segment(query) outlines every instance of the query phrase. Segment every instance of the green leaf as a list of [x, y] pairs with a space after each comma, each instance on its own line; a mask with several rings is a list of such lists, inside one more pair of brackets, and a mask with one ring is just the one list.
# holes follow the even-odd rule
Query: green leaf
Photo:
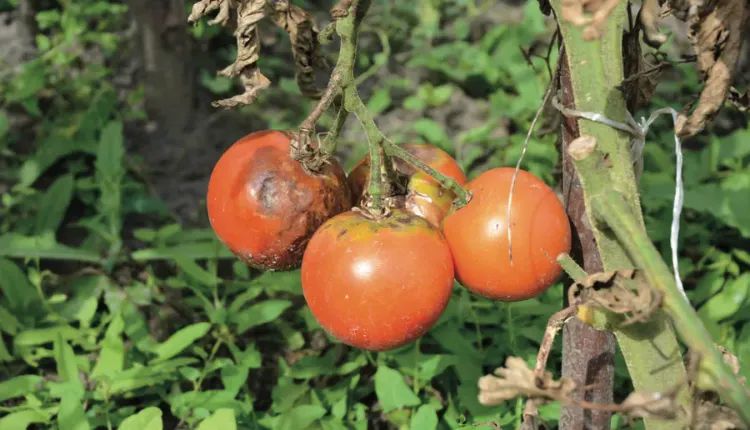
[[58, 333], [58, 335], [54, 345], [54, 354], [58, 377], [63, 381], [73, 383], [79, 387], [82, 394], [83, 390], [83, 386], [79, 377], [75, 354], [71, 346], [63, 339], [62, 335]]
[[60, 403], [57, 420], [59, 430], [89, 430], [90, 426], [84, 411], [82, 401], [82, 393], [76, 393], [75, 390], [64, 391]]
[[217, 241], [212, 241], [208, 242], [201, 242], [187, 243], [172, 247], [149, 248], [136, 251], [130, 255], [136, 261], [169, 260], [173, 260], [177, 258], [198, 259], [210, 259], [217, 258], [232, 259], [237, 258], [223, 245]]
[[410, 427], [411, 430], [436, 430], [438, 423], [438, 417], [433, 405], [423, 405], [418, 408], [416, 412], [411, 418]]
[[35, 329], [30, 329], [22, 331], [13, 339], [16, 346], [34, 346], [54, 342], [59, 336], [64, 340], [79, 339], [87, 334], [69, 326], [54, 326], [54, 327]]
[[320, 406], [314, 405], [301, 405], [290, 410], [279, 417], [279, 419], [274, 428], [280, 430], [295, 430], [306, 429], [326, 415], [326, 410]]
[[122, 371], [124, 363], [125, 353], [124, 344], [121, 335], [124, 329], [124, 321], [118, 313], [110, 323], [105, 334], [105, 336], [101, 343], [101, 348], [98, 359], [91, 374], [92, 379], [101, 376], [111, 376], [118, 372]]
[[440, 147], [443, 149], [449, 150], [452, 145], [450, 139], [442, 125], [430, 119], [422, 118], [414, 122], [412, 126], [414, 130], [418, 133], [429, 143]]
[[[8, 304], [17, 317], [24, 314], [23, 313], [33, 302], [39, 302], [37, 293], [21, 269], [15, 264], [9, 260], [0, 257], [0, 289], [8, 302]], [[0, 239], [0, 249], [2, 249], [2, 242]]]
[[191, 259], [176, 255], [175, 254], [174, 260], [179, 268], [192, 279], [206, 286], [215, 286], [222, 281], [220, 278], [206, 270]]
[[163, 430], [162, 416], [162, 412], [159, 408], [153, 407], [149, 407], [142, 410], [138, 413], [127, 418], [122, 422], [118, 428], [118, 430]]
[[94, 252], [78, 248], [73, 248], [57, 243], [51, 234], [47, 234], [39, 236], [25, 236], [13, 233], [9, 233], [4, 235], [0, 236], [0, 257], [32, 258], [79, 261], [96, 263], [101, 261], [100, 256]]
[[49, 422], [50, 416], [44, 412], [39, 410], [23, 410], [18, 412], [14, 412], [0, 418], [0, 429], [5, 430], [25, 430], [32, 424], [44, 424]]
[[235, 394], [239, 393], [240, 389], [246, 384], [249, 371], [249, 366], [230, 365], [221, 368], [221, 378], [225, 391], [227, 391]]
[[240, 334], [253, 327], [270, 322], [278, 318], [285, 310], [291, 306], [291, 302], [287, 300], [268, 300], [263, 302], [253, 305], [248, 308], [230, 316], [230, 321], [237, 325], [237, 333]]
[[[20, 329], [21, 325], [17, 318], [13, 315], [4, 307], [0, 306], [0, 331], [3, 331], [11, 335], [15, 335], [18, 331]], [[2, 272], [0, 269], [0, 275]]]
[[236, 430], [237, 428], [234, 410], [227, 408], [222, 408], [215, 411], [212, 415], [201, 422], [196, 430]]
[[400, 408], [408, 406], [415, 406], [420, 404], [420, 400], [406, 383], [403, 377], [399, 372], [384, 365], [379, 365], [374, 379], [375, 385], [375, 390], [378, 399], [384, 412], [388, 412]]
[[161, 361], [166, 360], [175, 356], [191, 345], [196, 341], [206, 335], [211, 327], [210, 323], [205, 322], [201, 323], [196, 323], [179, 330], [162, 343], [155, 347], [153, 352], [157, 355], [156, 359]]
[[0, 110], [0, 150], [4, 147], [7, 142], [3, 139], [9, 130], [10, 126], [8, 118], [6, 113], [4, 110]]
[[36, 392], [44, 381], [42, 377], [35, 375], [22, 375], [0, 382], [0, 402], [13, 398], [23, 396], [27, 394]]
[[154, 386], [172, 380], [179, 378], [178, 368], [196, 363], [196, 359], [190, 358], [180, 358], [162, 362], [154, 363], [146, 367], [138, 365], [115, 374], [110, 378], [108, 389], [111, 394], [117, 394], [131, 392], [140, 388]]
[[736, 279], [727, 283], [719, 293], [711, 298], [699, 309], [698, 313], [703, 319], [707, 319], [716, 322], [729, 318], [738, 312], [747, 299], [750, 288], [750, 273], [745, 273]]
[[38, 234], [56, 231], [62, 222], [65, 214], [72, 198], [75, 184], [73, 175], [66, 175], [57, 179], [40, 198], [39, 203], [39, 208], [36, 215], [34, 232]]
[[100, 194], [99, 198], [100, 202], [98, 209], [107, 221], [108, 230], [112, 238], [119, 237], [121, 225], [121, 186], [125, 171], [124, 167], [123, 123], [117, 121], [112, 121], [105, 126], [101, 133], [96, 162], [96, 179]]

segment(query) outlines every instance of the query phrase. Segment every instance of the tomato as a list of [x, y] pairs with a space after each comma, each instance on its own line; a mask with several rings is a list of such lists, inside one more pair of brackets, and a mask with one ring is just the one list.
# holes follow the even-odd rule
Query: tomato
[[207, 206], [210, 223], [216, 234], [235, 254], [252, 267], [271, 270], [286, 270], [299, 266], [305, 246], [318, 227], [331, 217], [351, 208], [351, 197], [344, 173], [338, 163], [333, 160], [318, 174], [309, 174], [290, 155], [290, 136], [281, 131], [263, 131], [250, 134], [236, 142], [224, 153], [216, 164], [210, 178], [207, 196]]
[[[455, 196], [453, 192], [445, 189], [428, 174], [411, 166], [402, 160], [392, 157], [395, 172], [404, 180], [406, 192], [405, 199], [397, 200], [397, 206], [404, 207], [407, 211], [424, 218], [437, 227], [451, 208]], [[426, 144], [405, 144], [402, 148], [416, 156], [426, 164], [443, 174], [452, 178], [462, 185], [466, 183], [466, 177], [458, 164], [449, 154], [437, 147]], [[349, 174], [349, 181], [355, 200], [361, 200], [368, 182], [370, 165], [369, 157], [364, 157]]]
[[304, 254], [301, 273], [304, 296], [314, 316], [330, 334], [347, 344], [364, 349], [381, 351], [404, 345], [426, 333], [437, 320], [446, 306], [452, 291], [454, 272], [450, 251], [441, 233], [425, 220], [397, 208], [386, 218], [374, 219], [358, 210], [346, 212], [329, 220], [315, 233]]
[[509, 257], [507, 230], [507, 204], [514, 168], [495, 168], [484, 173], [469, 183], [467, 187], [472, 194], [472, 199], [466, 206], [447, 216], [444, 221], [443, 230], [453, 254], [457, 278], [468, 289], [480, 295], [493, 299], [512, 301], [527, 299], [539, 295], [552, 284], [561, 273], [561, 268], [556, 259], [559, 254], [569, 252], [571, 245], [571, 232], [568, 218], [560, 201], [553, 190], [532, 174], [519, 170], [514, 190], [511, 219], [512, 233], [512, 263]]

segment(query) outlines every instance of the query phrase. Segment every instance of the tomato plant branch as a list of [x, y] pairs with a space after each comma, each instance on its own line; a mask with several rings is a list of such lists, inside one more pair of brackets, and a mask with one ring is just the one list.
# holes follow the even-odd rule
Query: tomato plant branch
[[603, 193], [592, 199], [593, 209], [599, 220], [609, 226], [624, 246], [638, 267], [642, 268], [650, 284], [663, 294], [664, 307], [685, 343], [701, 356], [701, 370], [708, 373], [715, 384], [714, 388], [738, 413], [746, 424], [750, 424], [750, 395], [724, 361], [720, 352], [715, 346], [711, 337], [693, 308], [676, 287], [673, 275], [641, 226], [636, 222], [631, 210], [619, 194]]
[[[590, 153], [571, 157], [582, 188], [586, 211], [586, 224], [591, 225], [595, 244], [601, 258], [602, 269], [607, 271], [637, 267], [622, 243], [602, 228], [592, 214], [592, 196], [616, 193], [622, 196], [634, 223], [645, 233], [636, 181], [631, 159], [629, 135], [604, 125], [579, 118], [577, 122], [580, 135], [594, 138], [595, 145]], [[626, 21], [625, 3], [618, 4], [609, 17], [599, 38], [591, 41], [584, 40], [583, 29], [562, 19], [561, 0], [553, 0], [551, 4], [557, 16], [569, 68], [574, 107], [579, 110], [597, 112], [616, 120], [623, 120], [627, 114], [624, 96], [618, 88], [624, 78], [623, 67], [622, 36]], [[679, 345], [673, 328], [662, 312], [657, 312], [651, 322], [611, 327], [617, 339], [636, 390], [643, 392], [659, 392], [679, 381], [687, 381], [687, 375], [679, 353]], [[665, 429], [680, 428], [688, 423], [683, 413], [672, 420], [645, 419], [647, 429]], [[676, 396], [677, 407], [689, 411], [691, 395], [684, 383]]]
[[[430, 167], [414, 156], [389, 140], [378, 127], [373, 117], [362, 100], [357, 90], [357, 85], [366, 79], [382, 65], [383, 61], [379, 59], [372, 68], [355, 79], [354, 73], [358, 36], [360, 24], [370, 4], [370, 0], [345, 0], [336, 5], [332, 11], [335, 21], [320, 33], [321, 43], [329, 40], [334, 32], [340, 37], [340, 49], [338, 59], [324, 94], [308, 116], [299, 126], [299, 133], [308, 135], [314, 131], [316, 123], [340, 95], [341, 104], [330, 132], [319, 146], [318, 151], [325, 157], [333, 153], [337, 139], [349, 113], [353, 114], [363, 127], [368, 143], [370, 162], [370, 179], [367, 186], [368, 208], [375, 214], [382, 214], [384, 210], [384, 199], [390, 196], [391, 192], [388, 177], [388, 156], [394, 156], [403, 160], [433, 177], [442, 186], [454, 192], [457, 197], [457, 205], [464, 206], [470, 197], [468, 192], [455, 181]], [[387, 37], [383, 32], [378, 32], [383, 51], [382, 57], [387, 58], [390, 48]]]
[[398, 145], [386, 139], [385, 144], [386, 154], [402, 159], [412, 166], [425, 172], [431, 176], [444, 188], [453, 192], [456, 196], [455, 203], [457, 207], [464, 207], [472, 197], [468, 191], [452, 178], [442, 174], [425, 163], [421, 160]]

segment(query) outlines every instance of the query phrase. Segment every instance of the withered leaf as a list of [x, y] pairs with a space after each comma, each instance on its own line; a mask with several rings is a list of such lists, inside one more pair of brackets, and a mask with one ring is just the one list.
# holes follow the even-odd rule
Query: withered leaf
[[232, 64], [218, 73], [231, 78], [239, 77], [243, 87], [243, 93], [224, 100], [214, 102], [213, 106], [229, 108], [250, 104], [257, 98], [259, 92], [270, 85], [270, 81], [259, 69], [257, 63], [260, 57], [261, 46], [258, 25], [260, 21], [267, 17], [289, 34], [293, 51], [297, 81], [303, 95], [317, 98], [322, 91], [316, 86], [315, 71], [327, 69], [327, 65], [320, 53], [317, 35], [317, 29], [310, 14], [287, 0], [201, 0], [194, 4], [188, 20], [193, 22], [215, 11], [217, 16], [209, 23], [228, 26], [234, 9], [236, 17], [236, 28], [235, 33], [237, 48], [237, 58]]
[[674, 419], [677, 415], [678, 408], [673, 395], [668, 395], [661, 393], [632, 392], [620, 405], [621, 412], [625, 413], [632, 417], [649, 418]]
[[524, 360], [518, 357], [511, 356], [507, 358], [505, 367], [496, 369], [493, 375], [487, 375], [480, 378], [478, 384], [480, 390], [479, 397], [479, 402], [484, 405], [496, 405], [519, 396], [532, 398], [562, 400], [568, 398], [569, 394], [575, 389], [575, 384], [572, 380], [565, 378], [556, 381], [550, 373], [545, 371], [541, 377], [537, 377], [534, 371], [530, 369]]
[[573, 303], [578, 303], [596, 306], [617, 314], [625, 315], [622, 325], [647, 321], [655, 310], [660, 306], [662, 297], [661, 293], [654, 289], [635, 271], [631, 269], [613, 271], [591, 274], [584, 279], [572, 285], [569, 291], [569, 300]]
[[704, 78], [704, 86], [694, 110], [689, 115], [681, 114], [676, 125], [677, 133], [682, 137], [692, 136], [700, 132], [719, 110], [728, 94], [739, 57], [744, 32], [747, 28], [746, 23], [748, 11], [748, 4], [746, 0], [718, 0], [710, 1], [688, 0], [673, 0], [670, 4], [676, 17], [684, 17], [690, 27], [688, 36], [696, 53], [698, 66]]

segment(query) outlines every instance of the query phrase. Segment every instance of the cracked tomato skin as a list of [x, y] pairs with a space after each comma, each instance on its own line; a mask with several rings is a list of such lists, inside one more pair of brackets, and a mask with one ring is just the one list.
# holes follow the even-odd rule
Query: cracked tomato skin
[[453, 212], [444, 219], [443, 231], [453, 254], [457, 278], [461, 284], [473, 292], [488, 298], [505, 301], [519, 301], [537, 296], [553, 284], [562, 271], [556, 259], [559, 254], [569, 252], [571, 245], [571, 232], [568, 218], [560, 201], [552, 189], [535, 176], [522, 170], [518, 174], [513, 197], [511, 220], [513, 254], [512, 265], [509, 257], [507, 233], [507, 208], [508, 196], [514, 168], [495, 168], [484, 173], [470, 182], [467, 187], [472, 194], [472, 199], [466, 206]]
[[[406, 194], [403, 205], [407, 211], [426, 219], [434, 226], [439, 227], [441, 222], [450, 210], [455, 197], [454, 193], [441, 187], [439, 183], [426, 173], [412, 167], [402, 160], [393, 157], [395, 171], [401, 176], [406, 178]], [[448, 153], [437, 147], [427, 144], [406, 144], [401, 147], [442, 174], [452, 178], [461, 185], [466, 184], [466, 177], [459, 165]], [[362, 199], [368, 181], [370, 164], [368, 156], [359, 161], [351, 171], [348, 178], [355, 201]]]
[[246, 136], [235, 143], [224, 153], [216, 164], [210, 178], [207, 196], [207, 206], [210, 223], [218, 237], [240, 258], [251, 267], [266, 270], [288, 270], [299, 266], [307, 242], [320, 225], [333, 216], [351, 208], [351, 197], [343, 170], [334, 159], [318, 174], [309, 174], [290, 155], [290, 138], [286, 133], [278, 131], [261, 131]]
[[426, 333], [441, 315], [451, 295], [454, 273], [450, 251], [441, 233], [425, 220], [397, 208], [388, 216], [379, 220], [373, 219], [357, 210], [343, 213], [326, 222], [311, 239], [303, 259], [301, 274], [304, 296], [315, 318], [332, 335], [346, 344], [363, 349], [379, 351], [391, 349], [407, 344]]

